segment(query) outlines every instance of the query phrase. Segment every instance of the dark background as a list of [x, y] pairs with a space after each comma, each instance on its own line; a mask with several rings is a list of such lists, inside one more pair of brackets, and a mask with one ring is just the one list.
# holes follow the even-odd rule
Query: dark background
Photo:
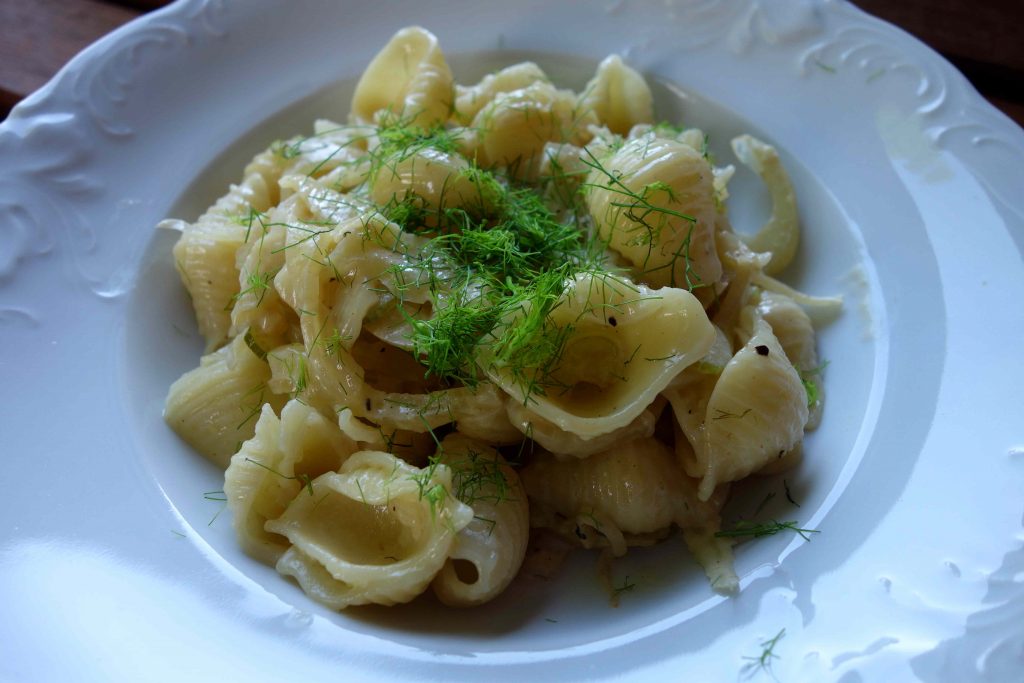
[[[859, 7], [908, 31], [941, 53], [963, 72], [982, 94], [1019, 124], [1024, 126], [1024, 41], [1019, 37], [1018, 28], [1024, 17], [1024, 2], [1020, 0], [855, 0]], [[168, 4], [167, 0], [0, 0], [0, 118], [5, 118], [11, 107], [28, 94], [40, 87], [67, 61], [88, 44], [139, 15]]]

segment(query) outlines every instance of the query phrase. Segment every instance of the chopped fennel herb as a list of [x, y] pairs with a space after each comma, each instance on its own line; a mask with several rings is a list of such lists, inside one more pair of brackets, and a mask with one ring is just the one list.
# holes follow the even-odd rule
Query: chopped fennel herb
[[308, 474], [303, 473], [291, 476], [285, 475], [277, 470], [249, 457], [245, 457], [245, 461], [258, 466], [286, 480], [295, 480], [300, 482], [303, 488], [307, 490], [310, 496], [314, 496], [314, 491], [312, 486], [312, 482]]
[[820, 58], [815, 57], [814, 61], [815, 65], [824, 71], [828, 73], [833, 74], [837, 73], [836, 67], [832, 66], [821, 61]]
[[805, 540], [810, 541], [808, 534], [821, 532], [816, 529], [806, 529], [798, 527], [798, 522], [794, 521], [779, 522], [774, 520], [766, 523], [762, 523], [740, 520], [732, 529], [715, 532], [716, 537], [734, 538], [745, 537], [758, 538], [777, 534], [784, 531], [792, 531], [798, 534]]
[[264, 360], [267, 355], [267, 351], [263, 349], [252, 334], [251, 330], [247, 329], [244, 336], [244, 341], [246, 345], [260, 360]]
[[807, 398], [807, 403], [808, 407], [813, 406], [819, 399], [819, 390], [816, 382], [809, 379], [801, 379], [801, 381], [805, 390]]
[[785, 496], [790, 503], [799, 508], [800, 504], [795, 501], [791, 494], [790, 488], [789, 487], [788, 480], [783, 480]]
[[716, 409], [716, 415], [711, 418], [712, 420], [733, 419], [741, 419], [751, 412], [752, 409], [748, 408], [741, 413], [734, 413], [720, 409]]
[[217, 491], [212, 491], [204, 492], [203, 496], [205, 500], [222, 503], [208, 522], [207, 526], [211, 526], [217, 519], [227, 506], [227, 498], [225, 493], [222, 489]]
[[621, 584], [613, 586], [613, 594], [615, 598], [619, 598], [622, 594], [633, 591], [636, 587], [635, 583], [631, 582], [628, 575], [624, 577], [624, 578]]
[[807, 403], [810, 408], [820, 400], [820, 392], [817, 381], [811, 378], [820, 377], [824, 370], [828, 365], [829, 361], [825, 361], [818, 366], [809, 370], [801, 371], [798, 373], [807, 395]]
[[764, 508], [775, 496], [775, 492], [769, 492], [762, 500], [757, 507], [752, 516], [757, 516]]
[[513, 501], [509, 496], [510, 486], [503, 471], [501, 461], [471, 450], [463, 456], [450, 460], [453, 472], [453, 485], [457, 498], [468, 506], [481, 501], [497, 504], [505, 500]]
[[774, 652], [780, 640], [785, 636], [785, 628], [782, 628], [775, 636], [760, 643], [763, 652], [756, 656], [747, 656], [743, 658], [749, 662], [743, 667], [742, 672], [748, 678], [759, 672], [766, 672], [771, 674], [772, 661], [779, 656]]
[[[439, 440], [428, 424], [428, 430], [433, 438], [438, 449], [437, 453], [429, 458], [427, 466], [421, 469], [420, 473], [409, 476], [417, 486], [419, 499], [428, 501], [432, 517], [436, 519], [438, 507], [443, 504], [449, 495], [448, 490], [440, 483], [434, 482], [434, 478], [442, 456], [444, 452]], [[446, 523], [450, 525], [452, 520], [446, 519]]]
[[243, 399], [254, 398], [251, 404], [244, 400], [239, 407], [244, 414], [243, 420], [236, 426], [236, 430], [240, 430], [250, 421], [260, 414], [262, 407], [265, 402], [265, 397], [266, 383], [260, 383], [248, 391], [243, 397]]

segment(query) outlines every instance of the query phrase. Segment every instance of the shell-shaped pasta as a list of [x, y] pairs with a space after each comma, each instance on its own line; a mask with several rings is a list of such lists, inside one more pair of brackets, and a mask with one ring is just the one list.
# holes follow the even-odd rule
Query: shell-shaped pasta
[[334, 610], [340, 610], [352, 604], [351, 599], [352, 589], [346, 584], [338, 581], [326, 570], [324, 566], [294, 546], [289, 546], [275, 564], [275, 568], [281, 575], [293, 577], [309, 597]]
[[230, 186], [229, 192], [217, 200], [212, 207], [200, 217], [199, 222], [214, 216], [247, 216], [251, 211], [264, 212], [279, 202], [280, 196], [278, 182], [289, 162], [284, 156], [278, 154], [272, 149], [268, 149], [255, 156], [245, 168], [241, 182]]
[[506, 407], [508, 418], [518, 431], [552, 453], [560, 455], [584, 458], [604, 450], [617, 443], [641, 437], [650, 437], [655, 432], [656, 414], [649, 408], [644, 410], [630, 423], [613, 431], [589, 439], [585, 439], [573, 433], [561, 429], [520, 402], [508, 401]]
[[596, 74], [587, 85], [579, 97], [579, 106], [581, 110], [592, 110], [597, 116], [598, 120], [616, 134], [625, 135], [637, 124], [651, 123], [653, 119], [653, 99], [650, 89], [642, 75], [624, 63], [619, 55], [610, 55], [599, 64]]
[[274, 277], [284, 264], [285, 258], [283, 247], [287, 244], [287, 231], [283, 225], [290, 219], [287, 210], [274, 209], [268, 221], [257, 217], [247, 227], [247, 240], [239, 249], [237, 256], [239, 265], [239, 290], [231, 310], [231, 335], [235, 336], [247, 330], [266, 349], [292, 341], [292, 332], [299, 328], [297, 314], [282, 300], [274, 286]]
[[705, 427], [706, 446], [695, 448], [696, 458], [702, 474], [700, 493], [705, 500], [719, 483], [738, 480], [760, 469], [770, 462], [781, 457], [800, 442], [808, 416], [807, 396], [799, 376], [767, 323], [757, 321], [751, 338], [726, 366], [708, 400]]
[[231, 512], [237, 540], [246, 553], [264, 563], [273, 564], [289, 546], [285, 538], [264, 530], [265, 521], [279, 517], [302, 487], [297, 478], [284, 475], [281, 470], [284, 455], [280, 447], [281, 423], [270, 406], [264, 405], [253, 437], [245, 442], [233, 457], [225, 473], [224, 490], [228, 508]]
[[252, 234], [252, 226], [261, 222], [262, 213], [279, 201], [278, 181], [287, 163], [281, 157], [268, 150], [258, 154], [246, 168], [241, 183], [231, 185], [230, 190], [192, 224], [187, 225], [173, 250], [176, 267], [191, 298], [200, 333], [205, 337], [207, 353], [217, 348], [227, 340], [231, 326], [231, 309], [240, 291], [237, 254]]
[[717, 492], [707, 501], [699, 500], [697, 493], [698, 482], [683, 473], [671, 451], [654, 438], [629, 440], [583, 460], [561, 460], [541, 454], [521, 471], [521, 477], [531, 502], [531, 525], [548, 527], [585, 547], [609, 547], [615, 555], [622, 555], [628, 545], [646, 545], [673, 524], [682, 528], [687, 545], [717, 590], [728, 593], [736, 589], [737, 581], [732, 566], [732, 552], [729, 542], [714, 535], [720, 528], [720, 510], [725, 498], [724, 491]]
[[289, 368], [295, 376], [305, 376], [308, 381], [300, 388], [297, 382], [290, 391], [310, 390], [309, 397], [316, 407], [326, 413], [361, 402], [364, 390], [363, 371], [351, 355], [351, 347], [359, 336], [365, 313], [377, 303], [379, 295], [368, 286], [370, 272], [379, 273], [388, 267], [384, 253], [390, 253], [380, 243], [389, 226], [374, 217], [353, 217], [345, 220], [333, 229], [321, 231], [314, 235], [290, 235], [284, 265], [275, 278], [275, 286], [283, 299], [293, 310], [305, 312], [299, 317], [303, 342], [301, 351], [303, 358], [296, 358]]
[[[589, 167], [584, 162], [584, 149], [568, 143], [546, 143], [541, 155], [538, 173], [538, 180], [548, 186], [549, 190], [560, 203], [566, 205], [571, 205], [573, 197], [589, 171]], [[596, 147], [593, 143], [588, 149]]]
[[474, 181], [470, 166], [462, 157], [431, 148], [426, 148], [414, 154], [405, 155], [393, 160], [386, 160], [371, 182], [370, 198], [379, 206], [388, 206], [414, 196], [421, 209], [432, 213], [445, 208], [463, 208], [469, 211], [484, 214], [497, 199], [480, 184]]
[[314, 135], [297, 138], [285, 143], [281, 143], [278, 150], [280, 156], [289, 160], [289, 164], [280, 181], [282, 198], [286, 197], [293, 186], [305, 179], [323, 178], [326, 185], [348, 191], [363, 179], [365, 172], [360, 163], [366, 156], [368, 146], [367, 141], [377, 130], [370, 125], [347, 125], [321, 119], [314, 122]]
[[470, 122], [481, 109], [492, 101], [499, 93], [510, 92], [525, 88], [536, 82], [548, 82], [548, 78], [541, 68], [532, 62], [522, 62], [502, 69], [495, 73], [487, 75], [479, 82], [472, 86], [456, 85], [455, 118], [464, 124]]
[[539, 169], [538, 180], [545, 189], [546, 196], [551, 198], [557, 205], [573, 206], [577, 199], [576, 194], [591, 170], [592, 158], [602, 158], [612, 154], [612, 148], [621, 143], [620, 139], [605, 128], [591, 125], [588, 130], [594, 137], [584, 148], [568, 143], [547, 143], [542, 151]]
[[[651, 438], [627, 442], [584, 459], [561, 460], [550, 456], [538, 455], [519, 473], [531, 502], [567, 518], [572, 518], [596, 513], [621, 532], [635, 534], [649, 533], [671, 526], [676, 515], [676, 493], [682, 476], [669, 450]], [[607, 532], [598, 521], [595, 526], [599, 532]]]
[[696, 483], [683, 473], [670, 449], [653, 438], [641, 438], [624, 442], [585, 459], [561, 459], [541, 453], [519, 472], [531, 502], [565, 517], [572, 518], [596, 513], [626, 534], [642, 534], [654, 532], [676, 524], [688, 528], [703, 528], [716, 525], [717, 512], [696, 500]]
[[398, 31], [370, 63], [359, 80], [353, 96], [352, 115], [357, 123], [371, 123], [378, 112], [388, 110], [411, 124], [425, 128], [445, 122], [453, 105], [454, 86], [450, 70], [435, 36], [424, 28], [410, 27]]
[[296, 343], [274, 348], [267, 353], [266, 359], [272, 375], [266, 384], [276, 394], [284, 395], [301, 400], [326, 414], [334, 411], [334, 398], [332, 394], [324, 390], [322, 380], [316, 376], [315, 371], [303, 344]]
[[[312, 495], [298, 495], [279, 518], [266, 522], [267, 531], [288, 537], [295, 552], [286, 553], [276, 567], [281, 573], [294, 576], [312, 597], [331, 595], [329, 603], [334, 608], [371, 603], [387, 605], [409, 601], [424, 590], [446, 561], [458, 533], [470, 523], [474, 511], [454, 498], [449, 467], [437, 464], [423, 471], [386, 452], [361, 451], [350, 456], [336, 473], [326, 473], [311, 482]], [[308, 569], [311, 563], [321, 566], [323, 571]]]
[[709, 292], [722, 276], [722, 267], [715, 249], [714, 231], [717, 212], [715, 202], [714, 175], [711, 166], [701, 153], [684, 143], [649, 134], [627, 142], [610, 157], [599, 162], [595, 160], [588, 178], [587, 205], [603, 239], [630, 262], [640, 280], [651, 285], [694, 288], [702, 286]]
[[503, 591], [516, 576], [524, 558], [529, 536], [529, 512], [526, 494], [516, 473], [492, 447], [459, 434], [451, 434], [443, 440], [439, 453], [441, 462], [449, 466], [453, 474], [453, 485], [456, 496], [473, 510], [474, 518], [459, 534], [449, 557], [432, 584], [434, 592], [443, 603], [455, 606], [471, 606], [491, 600]]
[[210, 352], [222, 345], [227, 338], [231, 323], [230, 307], [239, 291], [239, 273], [236, 263], [236, 253], [245, 242], [246, 226], [225, 216], [211, 215], [186, 228], [173, 249], [175, 265], [190, 296], [200, 332], [206, 340], [206, 351]]
[[247, 347], [242, 335], [223, 348], [202, 358], [198, 367], [188, 372], [171, 385], [165, 405], [164, 419], [171, 428], [194, 449], [221, 467], [226, 468], [232, 455], [237, 451], [239, 444], [253, 436], [257, 416], [263, 404], [268, 402], [276, 409], [280, 409], [286, 399], [271, 392], [267, 384], [271, 376], [269, 366]]
[[224, 489], [228, 507], [233, 515], [233, 523], [239, 543], [245, 552], [265, 563], [274, 564], [289, 546], [282, 536], [265, 531], [266, 521], [278, 518], [296, 495], [307, 495], [313, 491], [307, 486], [311, 479], [338, 469], [347, 457], [356, 450], [356, 444], [316, 411], [294, 399], [284, 406], [279, 420], [269, 405], [264, 406], [253, 436], [232, 458], [225, 474]]
[[800, 230], [795, 197], [792, 185], [775, 148], [749, 135], [742, 135], [732, 140], [732, 148], [738, 159], [761, 177], [771, 196], [772, 210], [771, 216], [755, 235], [745, 238], [748, 245], [757, 252], [770, 252], [773, 256], [764, 271], [773, 275], [784, 269], [795, 257], [799, 243]]
[[478, 163], [485, 167], [496, 166], [506, 168], [510, 175], [518, 179], [530, 180], [536, 177], [545, 144], [549, 142], [569, 142], [579, 144], [588, 140], [587, 125], [597, 122], [592, 112], [582, 112], [577, 109], [575, 100], [571, 92], [557, 89], [548, 82], [538, 81], [522, 89], [498, 93], [490, 103], [479, 111], [472, 121], [472, 134], [467, 136], [470, 156], [475, 156]]
[[294, 476], [304, 482], [328, 472], [337, 471], [347, 458], [358, 449], [355, 441], [343, 434], [337, 425], [309, 406], [293, 399], [287, 403], [281, 411], [279, 447], [282, 453], [280, 472], [287, 477]]
[[[700, 302], [688, 291], [666, 287], [656, 291], [609, 274], [580, 274], [568, 282], [564, 293], [545, 318], [549, 334], [564, 336], [556, 357], [538, 360], [538, 366], [523, 365], [525, 349], [488, 348], [481, 357], [481, 365], [495, 384], [558, 428], [588, 439], [624, 427], [637, 418], [674, 376], [708, 352], [715, 335]], [[514, 316], [508, 323], [519, 324]]]
[[766, 291], [761, 291], [756, 308], [757, 314], [771, 326], [773, 332], [792, 363], [799, 373], [808, 395], [809, 417], [805, 429], [815, 429], [820, 421], [824, 398], [824, 390], [820, 375], [821, 371], [815, 346], [815, 332], [809, 316], [794, 300], [783, 294]]
[[[297, 202], [295, 207], [309, 213], [294, 216], [297, 220], [288, 225], [288, 241], [285, 246], [288, 252], [300, 246], [310, 247], [312, 242], [318, 242], [330, 226], [340, 226], [344, 224], [343, 232], [352, 232], [349, 223], [354, 219], [378, 212], [377, 208], [363, 196], [352, 193], [344, 194], [328, 183], [328, 178], [317, 179], [303, 175], [294, 174], [282, 179], [282, 187], [286, 186], [289, 192], [301, 196], [301, 202]], [[365, 181], [369, 169], [359, 169], [359, 183]]]
[[815, 347], [815, 331], [807, 314], [794, 300], [783, 294], [761, 291], [756, 307], [757, 314], [770, 325], [773, 333], [794, 366], [800, 371], [810, 371], [818, 366], [818, 359]]

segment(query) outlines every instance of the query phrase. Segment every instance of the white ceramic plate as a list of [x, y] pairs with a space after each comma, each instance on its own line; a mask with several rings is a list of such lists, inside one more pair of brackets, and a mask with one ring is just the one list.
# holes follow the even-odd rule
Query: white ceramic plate
[[[145, 17], [90, 47], [0, 126], [0, 449], [3, 453], [0, 506], [0, 678], [19, 681], [236, 680], [455, 680], [732, 680], [745, 677], [789, 681], [1020, 680], [1024, 647], [1024, 442], [1022, 412], [1024, 317], [1024, 135], [929, 48], [842, 2], [550, 2], [465, 3], [193, 1]], [[192, 219], [236, 176], [245, 160], [275, 138], [309, 129], [315, 116], [343, 118], [354, 79], [397, 27], [421, 23], [438, 34], [460, 80], [469, 81], [502, 63], [530, 56], [565, 85], [579, 87], [601, 56], [618, 51], [654, 81], [662, 117], [704, 127], [720, 160], [729, 161], [728, 137], [748, 130], [778, 144], [794, 179], [805, 225], [802, 255], [787, 279], [811, 293], [844, 295], [845, 314], [821, 333], [828, 399], [823, 426], [808, 439], [806, 463], [787, 480], [800, 508], [789, 505], [775, 480], [759, 490], [778, 493], [764, 512], [820, 530], [811, 543], [782, 535], [742, 545], [736, 555], [743, 588], [735, 599], [716, 596], [678, 542], [633, 554], [615, 570], [637, 586], [612, 610], [593, 576], [592, 558], [581, 554], [554, 583], [524, 580], [490, 607], [456, 613], [425, 601], [407, 608], [328, 612], [237, 550], [226, 515], [203, 492], [221, 489], [220, 475], [171, 435], [160, 417], [167, 386], [198, 359], [201, 343], [168, 254], [174, 237], [152, 230], [168, 214]], [[767, 203], [756, 182], [740, 173], [734, 186], [733, 217], [740, 229], [757, 226]], [[754, 660], [782, 629], [767, 671]]]

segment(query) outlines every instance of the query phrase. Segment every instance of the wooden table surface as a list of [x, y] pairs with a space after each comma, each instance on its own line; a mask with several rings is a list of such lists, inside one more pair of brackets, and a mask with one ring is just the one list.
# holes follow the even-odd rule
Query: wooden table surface
[[[860, 7], [908, 31], [944, 55], [965, 74], [982, 94], [1019, 124], [1024, 126], [1024, 40], [1020, 40], [1018, 24], [1024, 17], [1024, 0], [854, 0]], [[0, 118], [4, 118], [18, 101], [41, 86], [67, 61], [79, 51], [100, 37], [136, 17], [168, 4], [165, 0], [0, 0]]]

